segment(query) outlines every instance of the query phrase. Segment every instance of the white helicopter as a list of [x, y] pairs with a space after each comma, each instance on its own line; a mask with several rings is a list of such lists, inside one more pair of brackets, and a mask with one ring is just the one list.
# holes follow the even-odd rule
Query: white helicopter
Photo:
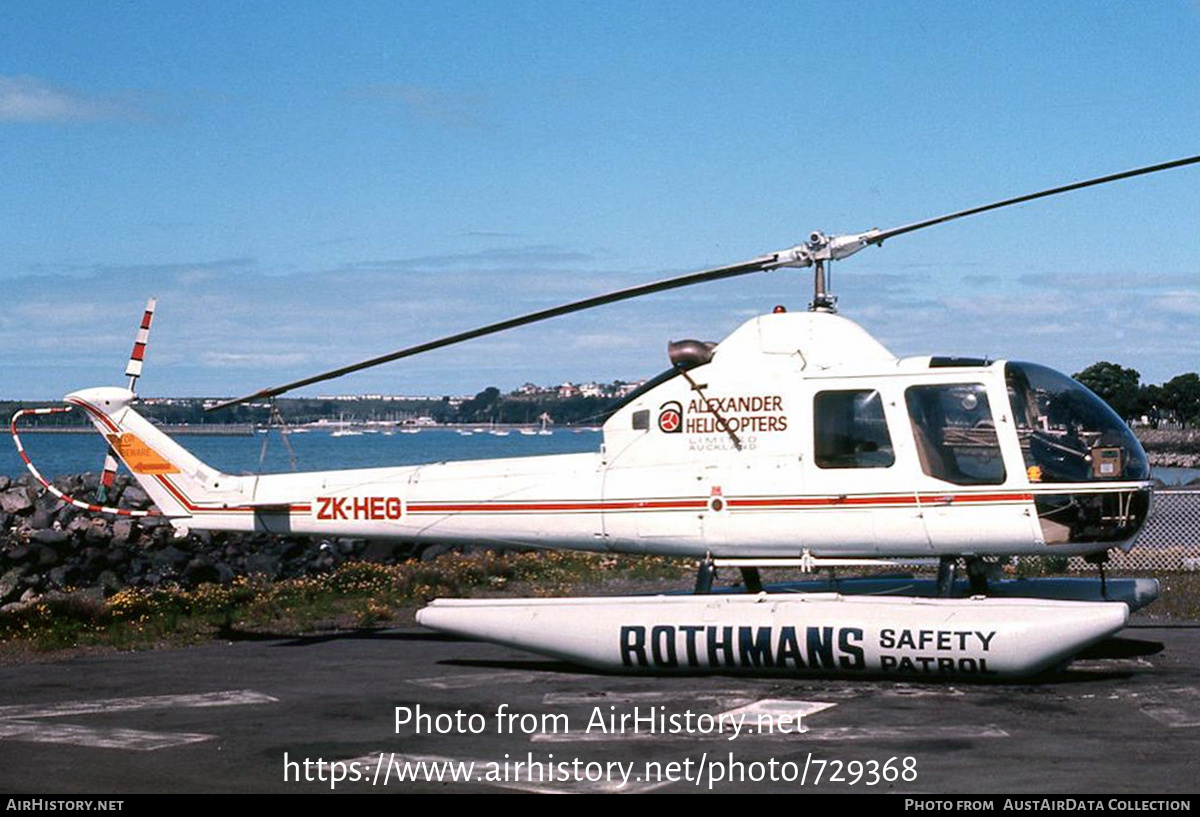
[[[775, 311], [748, 321], [719, 343], [680, 341], [669, 344], [670, 368], [616, 405], [603, 427], [603, 444], [598, 452], [381, 468], [238, 476], [212, 469], [147, 421], [132, 407], [154, 303], [148, 307], [128, 371], [130, 386], [86, 389], [65, 396], [68, 406], [17, 412], [12, 425], [24, 414], [81, 408], [180, 535], [195, 530], [400, 539], [420, 543], [483, 543], [700, 559], [696, 596], [665, 600], [436, 602], [420, 614], [422, 623], [609, 668], [650, 671], [754, 669], [927, 674], [1026, 674], [1042, 670], [1123, 625], [1129, 608], [1150, 601], [1158, 592], [1140, 583], [1121, 590], [1125, 604], [1111, 604], [1110, 582], [1081, 589], [1060, 582], [1002, 590], [987, 578], [989, 556], [1084, 555], [1101, 561], [1109, 548], [1129, 549], [1150, 511], [1152, 487], [1146, 455], [1126, 425], [1101, 399], [1067, 376], [1033, 363], [926, 356], [899, 359], [856, 324], [838, 315], [826, 284], [826, 265], [894, 237], [958, 218], [1059, 193], [1200, 162], [1197, 156], [1096, 178], [895, 228], [831, 237], [814, 231], [807, 242], [743, 262], [573, 302], [426, 343], [218, 404], [215, 408], [266, 398], [365, 368], [530, 323], [655, 292], [782, 267], [814, 267], [814, 296], [808, 312]], [[864, 564], [899, 558], [939, 559], [939, 580], [916, 593], [939, 598], [874, 598], [822, 593], [799, 596], [762, 593], [759, 567]], [[749, 594], [707, 596], [715, 567], [741, 568]], [[92, 511], [131, 514], [62, 495], [20, 454], [49, 491]], [[970, 580], [956, 592], [953, 567], [965, 559]], [[800, 636], [790, 622], [796, 604], [807, 605]], [[587, 638], [577, 633], [585, 621], [603, 630]], [[954, 599], [982, 592], [1019, 598]], [[815, 617], [816, 601], [837, 602]], [[868, 583], [861, 592], [898, 592]]]

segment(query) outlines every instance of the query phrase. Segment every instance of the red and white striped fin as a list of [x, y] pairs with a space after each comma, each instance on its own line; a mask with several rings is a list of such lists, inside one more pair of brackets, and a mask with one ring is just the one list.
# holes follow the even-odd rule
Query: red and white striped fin
[[45, 479], [34, 465], [25, 451], [17, 430], [17, 421], [24, 416], [63, 413], [73, 410], [71, 406], [60, 406], [18, 410], [13, 416], [10, 422], [10, 431], [18, 453], [26, 467], [36, 480], [49, 492], [62, 501], [78, 508], [95, 513], [104, 513], [130, 517], [158, 516], [162, 514], [157, 510], [134, 510], [112, 507], [80, 501], [62, 492]]
[[130, 378], [128, 387], [132, 392], [137, 379], [141, 374], [151, 324], [156, 304], [156, 299], [152, 297], [148, 301], [136, 337], [125, 374]]

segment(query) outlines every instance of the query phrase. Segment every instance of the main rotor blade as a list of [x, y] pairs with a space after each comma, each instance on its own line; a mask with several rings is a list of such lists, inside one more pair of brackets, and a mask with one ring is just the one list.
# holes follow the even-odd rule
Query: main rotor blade
[[1069, 191], [1192, 164], [1200, 163], [1200, 155], [1070, 184], [977, 207], [882, 231], [872, 231], [854, 236], [842, 236], [843, 242], [831, 255], [829, 240], [818, 248], [816, 232], [812, 242], [729, 266], [715, 268], [596, 296], [531, 313], [437, 339], [241, 397], [223, 401], [207, 407], [209, 411], [279, 395], [304, 386], [332, 379], [378, 365], [513, 328], [611, 303], [700, 283], [786, 266], [809, 266], [815, 261], [847, 257], [866, 246], [880, 244], [889, 238], [968, 216]]
[[249, 395], [219, 402], [205, 408], [211, 411], [255, 400], [276, 396], [301, 387], [332, 379], [361, 370], [502, 331], [587, 309], [659, 292], [766, 270], [780, 265], [781, 252], [766, 255], [730, 266], [715, 268], [616, 291], [541, 310], [426, 342], [336, 369], [259, 391]]
[[1061, 193], [1192, 164], [1200, 163], [1200, 155], [1135, 169], [1079, 182], [980, 206], [923, 221], [886, 230], [870, 237], [864, 244], [868, 245], [877, 245], [889, 238], [968, 216]]

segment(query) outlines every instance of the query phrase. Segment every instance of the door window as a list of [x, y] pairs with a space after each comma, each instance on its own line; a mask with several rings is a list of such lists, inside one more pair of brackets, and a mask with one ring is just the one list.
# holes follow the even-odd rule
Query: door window
[[944, 385], [911, 386], [905, 393], [907, 407], [912, 423], [918, 455], [923, 471], [929, 476], [959, 485], [1002, 484], [1006, 476], [996, 431], [985, 388], [982, 384], [948, 384]]
[[814, 421], [815, 461], [820, 468], [880, 468], [894, 465], [894, 453], [879, 393], [874, 390], [819, 391], [814, 400]]

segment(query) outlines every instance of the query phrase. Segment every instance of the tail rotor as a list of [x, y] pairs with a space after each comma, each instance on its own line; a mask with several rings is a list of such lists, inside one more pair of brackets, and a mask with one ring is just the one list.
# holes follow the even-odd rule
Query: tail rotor
[[[151, 324], [156, 306], [156, 298], [152, 297], [148, 300], [138, 329], [125, 372], [128, 379], [127, 388], [134, 393], [137, 380], [141, 376]], [[105, 457], [99, 484], [96, 493], [97, 502], [101, 504], [108, 502], [118, 468], [118, 457], [110, 444]]]

